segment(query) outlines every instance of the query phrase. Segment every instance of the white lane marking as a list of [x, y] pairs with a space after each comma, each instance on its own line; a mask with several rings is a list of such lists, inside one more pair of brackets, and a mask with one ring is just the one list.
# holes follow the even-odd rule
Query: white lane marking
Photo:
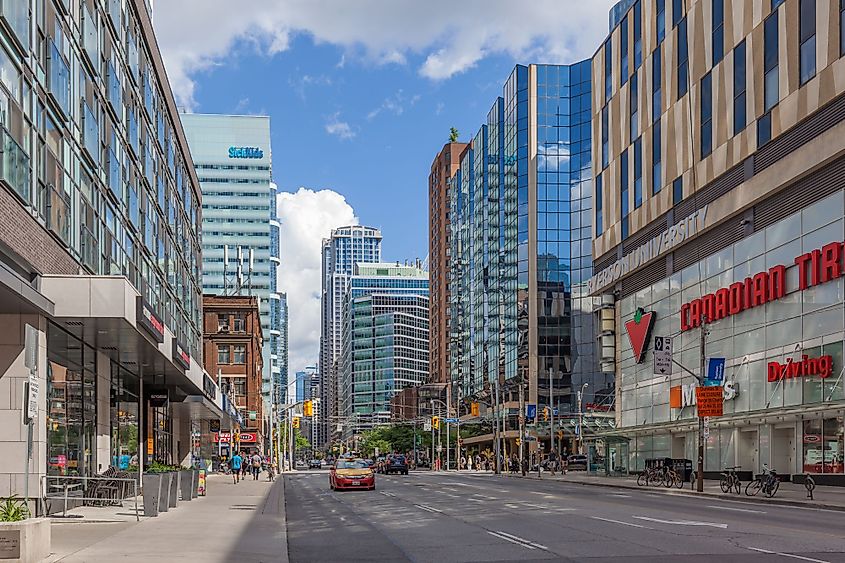
[[482, 503], [485, 502], [483, 499], [471, 498], [469, 498], [465, 500], [476, 502]]
[[497, 533], [510, 539], [520, 543], [527, 547], [535, 548], [543, 550], [547, 550], [549, 549], [545, 546], [517, 536], [502, 531], [498, 531]]
[[514, 540], [507, 537], [496, 532], [488, 531], [488, 534], [508, 542], [530, 549], [535, 549], [534, 547]]
[[725, 529], [729, 526], [724, 523], [719, 523], [705, 522], [681, 520], [677, 521], [665, 520], [642, 516], [632, 516], [636, 519], [658, 523], [673, 525], [698, 526], [704, 526]]
[[437, 513], [442, 513], [442, 511], [438, 509], [425, 505], [416, 504], [413, 506], [415, 506], [420, 509], [430, 512]]
[[750, 550], [767, 554], [772, 554], [781, 556], [791, 558], [807, 561], [815, 563], [829, 563], [828, 561], [792, 554], [780, 552], [776, 552], [760, 548], [748, 547], [749, 551]]
[[624, 494], [610, 494], [609, 496], [613, 497], [624, 498], [630, 498], [630, 495]]
[[506, 503], [505, 506], [506, 507], [510, 509], [518, 509], [519, 507], [519, 506], [514, 504], [508, 503]]
[[764, 511], [748, 509], [741, 508], [729, 507], [714, 505], [707, 505], [707, 507], [720, 510], [724, 510], [740, 512], [760, 514], [766, 514], [766, 512]]
[[614, 523], [627, 526], [644, 529], [652, 529], [648, 527], [638, 524], [631, 523], [627, 522], [604, 518], [600, 517], [593, 516], [590, 518], [594, 519], [607, 522]]
[[393, 493], [382, 491], [380, 491], [380, 494], [390, 497], [395, 497], [397, 496]]

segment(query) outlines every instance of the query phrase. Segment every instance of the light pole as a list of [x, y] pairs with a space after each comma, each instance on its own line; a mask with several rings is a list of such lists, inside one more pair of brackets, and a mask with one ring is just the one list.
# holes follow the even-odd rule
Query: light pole
[[577, 395], [579, 420], [578, 427], [578, 453], [583, 455], [583, 410], [582, 406], [583, 396], [584, 391], [589, 385], [589, 383], [583, 383]]

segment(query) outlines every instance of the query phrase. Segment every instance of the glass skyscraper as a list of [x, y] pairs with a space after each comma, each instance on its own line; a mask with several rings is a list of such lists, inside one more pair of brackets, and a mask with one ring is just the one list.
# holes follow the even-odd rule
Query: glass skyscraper
[[277, 283], [280, 264], [280, 229], [276, 208], [276, 186], [272, 181], [270, 134], [270, 118], [265, 116], [182, 114], [182, 119], [203, 193], [203, 291], [210, 294], [253, 295], [259, 297], [262, 328], [264, 337], [262, 391], [266, 405], [271, 403], [271, 389], [278, 390], [272, 401], [283, 402], [287, 384], [287, 307], [285, 295], [279, 293]]
[[338, 361], [341, 349], [341, 333], [344, 295], [347, 289], [348, 278], [352, 275], [356, 264], [379, 262], [381, 258], [381, 248], [382, 236], [380, 230], [371, 227], [354, 225], [341, 227], [332, 230], [329, 238], [323, 240], [321, 260], [322, 273], [321, 282], [321, 306], [322, 310], [319, 371], [321, 380], [320, 393], [319, 417], [322, 422], [316, 437], [318, 447], [323, 447], [331, 438], [337, 427], [338, 415]]
[[416, 266], [381, 263], [356, 265], [356, 274], [350, 277], [343, 305], [342, 348], [339, 364], [339, 415], [347, 438], [378, 425], [390, 422], [390, 400], [395, 393], [407, 387], [425, 384], [429, 374], [429, 282], [428, 273]]
[[[462, 396], [477, 395], [499, 374], [506, 387], [522, 376], [528, 383], [526, 400], [540, 409], [551, 404], [563, 419], [577, 410], [577, 392], [588, 382], [587, 393], [612, 394], [613, 379], [598, 372], [591, 299], [585, 295], [585, 282], [591, 277], [591, 62], [586, 60], [572, 65], [519, 65], [514, 68], [483, 124], [462, 156], [460, 168], [452, 180], [450, 208], [452, 235], [451, 310], [451, 378], [459, 383]], [[506, 403], [514, 399], [508, 390], [503, 396]], [[564, 430], [572, 430], [567, 420]]]

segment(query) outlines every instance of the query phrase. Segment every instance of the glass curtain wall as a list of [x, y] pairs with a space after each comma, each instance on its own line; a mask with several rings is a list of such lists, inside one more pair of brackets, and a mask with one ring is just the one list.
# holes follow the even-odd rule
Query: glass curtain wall
[[47, 475], [78, 476], [92, 476], [98, 472], [96, 454], [96, 360], [94, 350], [51, 322], [48, 326], [48, 369], [47, 386], [48, 408], [47, 421], [48, 462]]
[[111, 392], [110, 409], [111, 431], [111, 466], [121, 470], [137, 471], [139, 456], [139, 382], [138, 378], [114, 362], [111, 367]]

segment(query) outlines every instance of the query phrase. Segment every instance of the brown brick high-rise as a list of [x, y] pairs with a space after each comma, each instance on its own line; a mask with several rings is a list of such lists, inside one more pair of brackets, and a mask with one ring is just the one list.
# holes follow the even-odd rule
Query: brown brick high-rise
[[429, 253], [430, 299], [430, 383], [447, 383], [449, 366], [449, 295], [448, 286], [451, 263], [449, 258], [450, 236], [448, 213], [449, 209], [449, 178], [459, 169], [461, 152], [467, 147], [467, 143], [447, 143], [432, 162], [429, 180]]

